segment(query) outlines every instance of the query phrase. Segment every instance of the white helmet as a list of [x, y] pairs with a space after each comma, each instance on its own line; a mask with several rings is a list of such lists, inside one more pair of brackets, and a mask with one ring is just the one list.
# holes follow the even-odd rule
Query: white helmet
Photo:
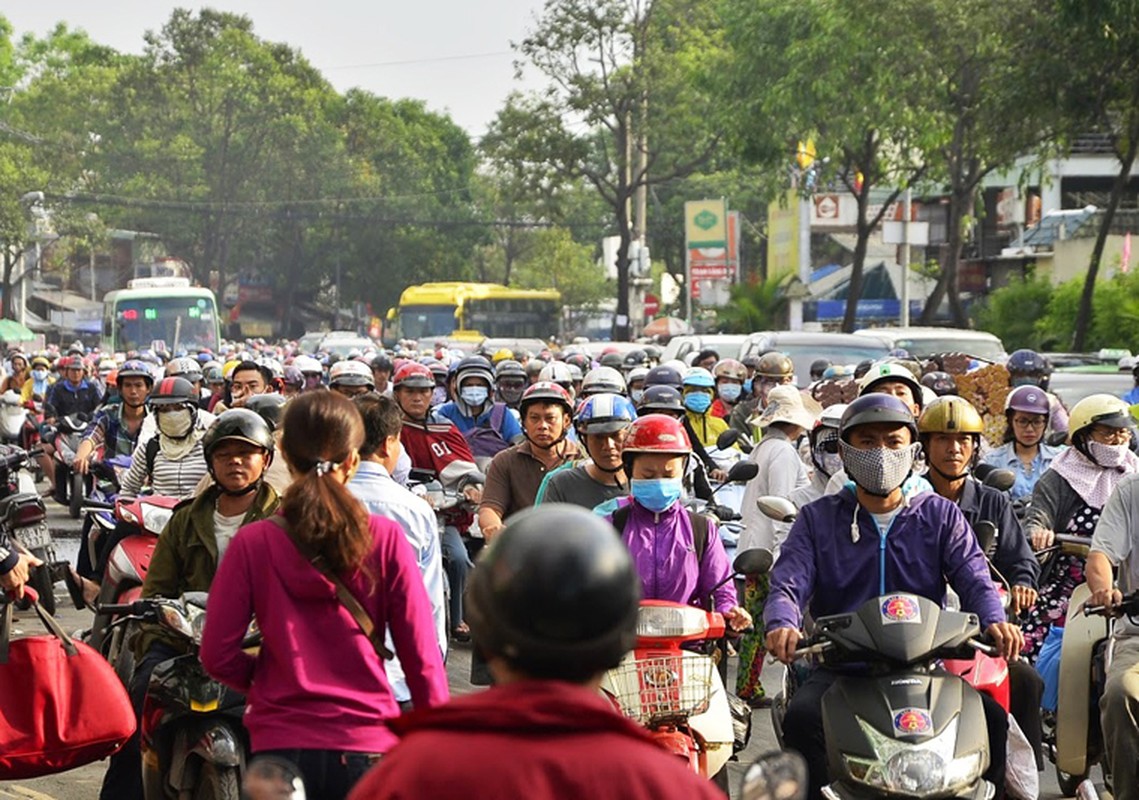
[[566, 363], [559, 361], [553, 361], [542, 368], [537, 379], [540, 381], [548, 381], [560, 384], [568, 384], [573, 382], [572, 372]]
[[626, 381], [619, 371], [614, 368], [602, 366], [590, 370], [585, 376], [582, 383], [580, 393], [582, 397], [600, 393], [610, 393], [622, 395], [626, 392]]
[[346, 386], [367, 386], [374, 389], [374, 379], [371, 369], [361, 361], [351, 359], [339, 361], [332, 365], [329, 375], [329, 384], [333, 386], [338, 384]]
[[203, 373], [199, 362], [192, 358], [188, 357], [177, 357], [168, 362], [165, 368], [165, 377], [182, 377], [192, 382], [197, 382], [203, 380]]
[[304, 374], [323, 374], [323, 368], [319, 361], [315, 358], [307, 355], [302, 355], [295, 358], [292, 365], [298, 369]]

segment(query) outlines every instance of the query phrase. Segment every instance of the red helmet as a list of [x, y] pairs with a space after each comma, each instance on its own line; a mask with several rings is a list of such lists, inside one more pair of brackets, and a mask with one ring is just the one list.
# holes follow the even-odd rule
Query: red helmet
[[622, 453], [626, 456], [636, 453], [659, 453], [679, 455], [688, 455], [693, 450], [682, 421], [666, 414], [649, 414], [637, 418], [628, 429]]
[[551, 381], [537, 381], [525, 390], [519, 404], [520, 413], [525, 416], [528, 406], [533, 402], [550, 403], [558, 403], [562, 405], [568, 414], [573, 415], [573, 405], [569, 393], [560, 385]]
[[397, 389], [402, 387], [418, 389], [427, 388], [432, 390], [435, 386], [435, 379], [430, 369], [425, 365], [409, 361], [399, 366], [394, 375], [392, 381], [393, 387]]

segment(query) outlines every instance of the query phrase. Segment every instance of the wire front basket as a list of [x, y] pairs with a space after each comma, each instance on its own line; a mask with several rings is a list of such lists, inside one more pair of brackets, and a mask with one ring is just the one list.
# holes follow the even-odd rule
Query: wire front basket
[[643, 725], [686, 719], [704, 712], [707, 708], [711, 697], [714, 662], [707, 656], [688, 653], [625, 661], [608, 673], [608, 680], [615, 700], [625, 716]]

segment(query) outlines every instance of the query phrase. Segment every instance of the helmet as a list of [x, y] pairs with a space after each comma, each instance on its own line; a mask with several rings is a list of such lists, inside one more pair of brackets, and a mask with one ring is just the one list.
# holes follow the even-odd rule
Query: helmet
[[683, 383], [682, 374], [673, 367], [665, 365], [659, 365], [650, 369], [645, 378], [645, 388], [659, 385], [670, 386], [679, 390]]
[[51, 363], [45, 356], [35, 356], [31, 362], [31, 368], [41, 367], [48, 370], [51, 366]]
[[1021, 349], [1013, 352], [1006, 363], [1006, 367], [1010, 373], [1041, 375], [1050, 374], [1051, 370], [1049, 362], [1037, 352], [1027, 349]]
[[424, 365], [414, 362], [406, 362], [396, 370], [392, 380], [393, 388], [433, 389], [436, 385], [434, 377], [430, 369]]
[[572, 375], [569, 366], [562, 362], [554, 361], [544, 366], [539, 373], [538, 378], [539, 382], [552, 382], [563, 385], [568, 387], [573, 382]]
[[679, 391], [671, 386], [659, 385], [646, 388], [639, 409], [640, 414], [645, 414], [661, 412], [666, 413], [670, 412], [679, 414], [685, 411]]
[[496, 365], [502, 361], [513, 359], [513, 351], [508, 348], [501, 348], [495, 351], [491, 359], [492, 363]]
[[601, 366], [611, 367], [616, 369], [620, 369], [624, 362], [623, 356], [617, 352], [609, 352], [602, 355], [599, 362]]
[[954, 377], [948, 373], [940, 371], [934, 371], [928, 373], [922, 377], [920, 382], [922, 386], [926, 387], [939, 396], [952, 395], [956, 395], [958, 390]]
[[202, 380], [203, 376], [200, 364], [194, 359], [187, 357], [181, 357], [173, 359], [167, 363], [164, 374], [168, 377], [176, 377], [180, 376], [191, 382], [198, 382]]
[[[295, 365], [289, 365], [284, 368], [282, 379], [285, 386], [300, 387], [304, 385], [304, 375]], [[206, 375], [209, 382], [209, 371], [207, 370]]]
[[570, 363], [566, 365], [569, 371], [571, 378], [571, 382], [576, 383], [580, 383], [584, 378], [585, 373], [576, 363]]
[[647, 365], [648, 361], [648, 355], [644, 350], [636, 349], [626, 353], [623, 359], [622, 365], [623, 369], [627, 371], [637, 367], [643, 367]]
[[569, 415], [573, 414], [572, 400], [567, 390], [559, 384], [549, 381], [538, 381], [525, 390], [520, 401], [519, 408], [521, 415], [525, 417], [529, 404], [537, 402], [546, 403], [560, 403]]
[[652, 344], [646, 344], [644, 347], [644, 351], [649, 362], [654, 362], [659, 361], [663, 351], [659, 346]]
[[530, 379], [534, 379], [538, 378], [547, 365], [545, 361], [539, 358], [533, 358], [525, 364], [526, 375]]
[[578, 506], [550, 504], [528, 509], [515, 516], [488, 547], [470, 581], [467, 594], [467, 616], [474, 634], [485, 653], [502, 657], [528, 676], [580, 681], [617, 665], [634, 644], [641, 585], [628, 551], [607, 521]]
[[614, 393], [599, 393], [590, 396], [581, 405], [574, 419], [575, 427], [579, 435], [609, 433], [626, 429], [638, 416], [631, 402], [622, 395]]
[[1081, 400], [1074, 405], [1069, 413], [1069, 435], [1073, 443], [1081, 444], [1092, 426], [1099, 424], [1115, 428], [1132, 428], [1134, 421], [1130, 414], [1128, 404], [1117, 396], [1106, 394], [1093, 394]]
[[146, 382], [148, 389], [154, 386], [154, 378], [153, 374], [144, 362], [135, 359], [126, 361], [118, 371], [117, 381], [131, 377], [141, 378]]
[[514, 376], [522, 378], [526, 378], [526, 372], [521, 363], [513, 359], [506, 359], [497, 363], [495, 367], [495, 377], [496, 379], [506, 376]]
[[936, 399], [923, 410], [918, 421], [918, 428], [920, 434], [941, 433], [961, 433], [979, 435], [984, 432], [984, 423], [980, 415], [966, 399], [953, 395], [947, 395]]
[[717, 382], [720, 378], [737, 381], [741, 383], [747, 379], [747, 369], [740, 361], [729, 358], [725, 358], [718, 362], [713, 369], [712, 373]]
[[1006, 397], [1005, 408], [1006, 413], [1017, 411], [1034, 414], [1049, 416], [1051, 412], [1051, 404], [1048, 396], [1041, 388], [1034, 386], [1021, 386], [1012, 390]]
[[690, 456], [692, 449], [690, 441], [682, 421], [678, 418], [665, 414], [651, 413], [639, 417], [628, 429], [622, 451], [622, 460], [626, 475], [632, 476], [633, 463], [638, 454], [659, 454], [675, 456]]
[[712, 373], [705, 369], [700, 367], [690, 367], [684, 374], [682, 382], [683, 387], [714, 388], [715, 382]]
[[365, 363], [355, 360], [345, 360], [335, 363], [329, 370], [329, 385], [358, 386], [366, 386], [374, 389], [374, 381], [371, 369]]
[[605, 366], [600, 366], [586, 374], [581, 385], [580, 393], [582, 397], [600, 393], [610, 393], [623, 394], [627, 388], [625, 379], [619, 371], [613, 368]]
[[448, 373], [448, 369], [446, 365], [440, 361], [432, 360], [425, 364], [435, 378], [437, 385], [442, 385], [446, 380]]
[[794, 365], [790, 358], [783, 353], [775, 352], [770, 352], [761, 356], [756, 367], [756, 375], [761, 378], [772, 379], [783, 379], [793, 375], [794, 371]]
[[826, 370], [833, 365], [829, 359], [821, 358], [813, 361], [810, 366], [809, 371], [811, 379], [816, 380], [822, 379]]
[[[208, 384], [225, 382], [222, 373], [222, 366], [216, 363], [208, 364], [203, 368], [203, 379]], [[297, 374], [300, 374], [298, 370]]]
[[849, 441], [848, 435], [852, 429], [863, 424], [890, 423], [905, 425], [910, 431], [912, 440], [917, 441], [918, 429], [911, 410], [896, 396], [880, 393], [870, 393], [860, 396], [847, 406], [840, 420], [840, 436], [843, 441]]
[[627, 385], [631, 387], [633, 383], [639, 381], [644, 382], [650, 370], [646, 367], [635, 367], [627, 373], [626, 379]]
[[576, 366], [581, 371], [583, 375], [589, 372], [592, 368], [592, 360], [588, 354], [577, 352], [568, 354], [563, 361], [568, 365]]
[[280, 427], [280, 423], [287, 400], [283, 395], [275, 393], [257, 394], [245, 401], [244, 408], [257, 414], [265, 421], [271, 431], [275, 431]]
[[824, 474], [829, 474], [824, 459], [824, 454], [829, 453], [833, 454], [838, 452], [839, 430], [841, 418], [847, 407], [846, 404], [838, 403], [824, 408], [818, 420], [809, 433], [809, 440], [812, 462]]
[[156, 384], [148, 399], [151, 406], [162, 406], [182, 404], [193, 405], [195, 391], [193, 385], [183, 377], [166, 377]]
[[385, 354], [380, 353], [376, 355], [371, 361], [370, 366], [370, 370], [385, 372], [390, 374], [393, 370], [393, 363], [391, 358]]
[[280, 362], [273, 358], [265, 356], [261, 356], [254, 361], [261, 369], [267, 383], [271, 383], [273, 379], [279, 378], [283, 377], [283, 368]]
[[872, 365], [859, 382], [859, 391], [860, 395], [871, 393], [875, 387], [882, 383], [889, 382], [902, 383], [909, 388], [914, 401], [920, 409], [923, 397], [922, 388], [910, 370], [898, 364], [883, 362]]
[[295, 357], [292, 365], [302, 372], [302, 374], [323, 374], [323, 368], [320, 362], [314, 357], [305, 355]]
[[246, 408], [238, 408], [225, 411], [218, 417], [206, 432], [202, 441], [204, 454], [208, 464], [217, 445], [226, 440], [240, 440], [259, 446], [272, 453], [274, 449], [274, 438], [270, 427], [260, 414]]

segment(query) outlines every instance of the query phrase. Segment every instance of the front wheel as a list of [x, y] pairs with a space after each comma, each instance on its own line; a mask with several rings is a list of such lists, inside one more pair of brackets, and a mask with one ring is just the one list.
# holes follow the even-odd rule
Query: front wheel
[[74, 519], [78, 519], [81, 513], [83, 503], [87, 497], [85, 476], [77, 471], [73, 471], [70, 478], [69, 507], [70, 516]]
[[1079, 786], [1087, 777], [1088, 773], [1086, 772], [1080, 775], [1070, 775], [1056, 767], [1056, 773], [1058, 786], [1061, 792], [1064, 797], [1072, 797], [1076, 796]]
[[240, 796], [239, 791], [238, 767], [226, 767], [203, 761], [200, 766], [197, 783], [192, 796], [194, 800], [239, 800]]

